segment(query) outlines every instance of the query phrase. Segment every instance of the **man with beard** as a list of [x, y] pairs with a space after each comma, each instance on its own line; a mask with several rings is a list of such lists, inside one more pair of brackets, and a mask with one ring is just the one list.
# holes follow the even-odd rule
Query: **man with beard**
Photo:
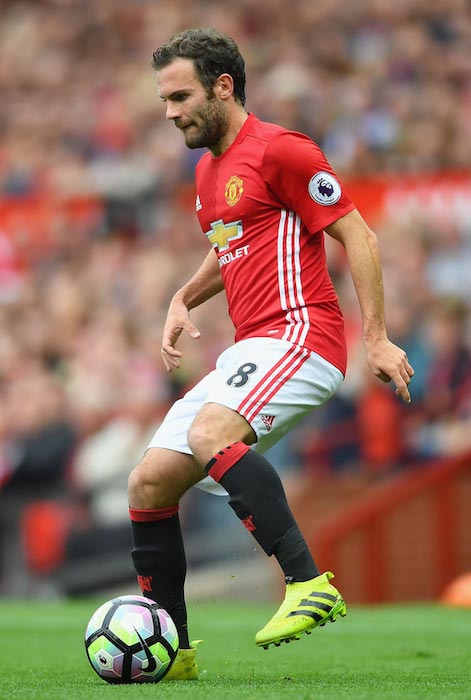
[[166, 107], [166, 115], [182, 133], [188, 148], [208, 148], [196, 167], [196, 212], [211, 249], [194, 275], [171, 299], [160, 349], [167, 372], [179, 367], [182, 355], [175, 345], [183, 330], [196, 340], [201, 335], [190, 319], [190, 311], [224, 289], [235, 330], [235, 343], [219, 357], [215, 369], [174, 404], [129, 480], [129, 501], [134, 543], [133, 559], [143, 594], [158, 601], [173, 617], [180, 636], [180, 652], [168, 678], [197, 679], [196, 646], [189, 642], [184, 594], [186, 565], [177, 507], [181, 496], [194, 484], [210, 488], [210, 483], [229, 495], [229, 504], [266, 553], [275, 557], [286, 579], [286, 597], [276, 614], [254, 638], [257, 645], [265, 648], [300, 638], [302, 634], [346, 614], [345, 602], [331, 582], [332, 572], [320, 573], [289, 507], [280, 478], [262, 454], [312, 409], [325, 403], [341, 385], [347, 367], [342, 314], [325, 262], [324, 231], [344, 245], [362, 313], [365, 349], [372, 372], [384, 381], [393, 381], [402, 400], [410, 402], [408, 387], [413, 371], [404, 352], [388, 340], [385, 327], [382, 279], [376, 237], [352, 204], [322, 152], [307, 136], [261, 121], [245, 109], [245, 63], [233, 39], [214, 29], [192, 29], [176, 35], [152, 55], [159, 95]]

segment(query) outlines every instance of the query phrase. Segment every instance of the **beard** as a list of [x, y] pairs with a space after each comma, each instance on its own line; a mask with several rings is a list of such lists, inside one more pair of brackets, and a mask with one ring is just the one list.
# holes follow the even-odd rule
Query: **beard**
[[224, 107], [214, 98], [209, 98], [207, 102], [194, 110], [190, 124], [183, 127], [176, 123], [176, 126], [183, 131], [186, 146], [191, 149], [206, 147], [211, 150], [215, 148], [221, 141], [227, 132], [228, 120]]

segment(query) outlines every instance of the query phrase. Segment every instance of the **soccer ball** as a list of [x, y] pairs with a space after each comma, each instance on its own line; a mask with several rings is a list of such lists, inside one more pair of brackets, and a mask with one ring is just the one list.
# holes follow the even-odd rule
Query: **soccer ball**
[[88, 658], [94, 671], [105, 681], [112, 684], [158, 682], [166, 675], [176, 657], [179, 644], [178, 634], [173, 621], [168, 613], [151, 599], [136, 595], [126, 595], [109, 600], [98, 608], [92, 616], [85, 631], [85, 646]]

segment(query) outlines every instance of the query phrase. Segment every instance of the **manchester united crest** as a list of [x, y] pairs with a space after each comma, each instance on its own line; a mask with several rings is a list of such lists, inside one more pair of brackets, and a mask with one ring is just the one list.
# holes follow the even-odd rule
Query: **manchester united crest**
[[225, 186], [225, 201], [229, 206], [233, 206], [239, 202], [241, 198], [244, 191], [244, 184], [242, 179], [235, 175], [232, 175], [227, 182]]

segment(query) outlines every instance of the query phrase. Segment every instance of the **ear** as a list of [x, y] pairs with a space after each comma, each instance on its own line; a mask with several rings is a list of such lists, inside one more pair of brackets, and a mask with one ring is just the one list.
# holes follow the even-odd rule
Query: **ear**
[[233, 95], [234, 89], [234, 82], [232, 76], [226, 73], [222, 73], [216, 80], [214, 87], [214, 91], [217, 96], [224, 101], [228, 99]]

